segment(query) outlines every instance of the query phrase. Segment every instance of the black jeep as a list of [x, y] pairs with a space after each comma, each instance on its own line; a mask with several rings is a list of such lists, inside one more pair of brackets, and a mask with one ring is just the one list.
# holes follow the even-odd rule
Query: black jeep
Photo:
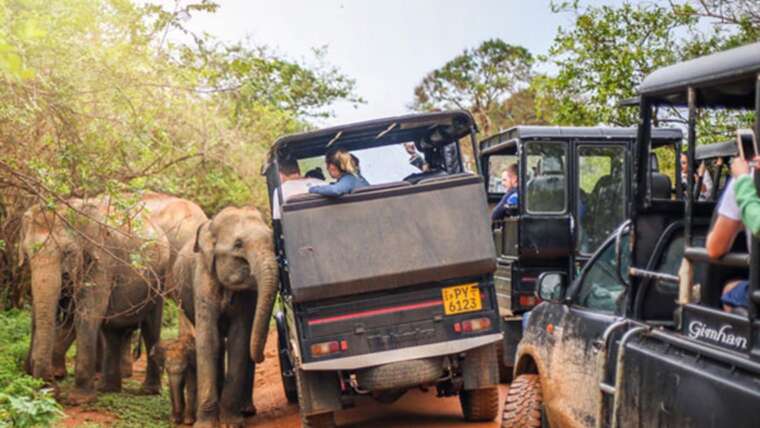
[[[497, 254], [497, 270], [494, 279], [499, 309], [505, 333], [500, 370], [503, 382], [508, 382], [513, 370], [515, 353], [522, 334], [522, 316], [540, 301], [535, 295], [536, 281], [542, 272], [562, 272], [570, 281], [598, 247], [628, 216], [631, 176], [630, 155], [637, 133], [636, 128], [518, 126], [481, 141], [478, 155], [491, 208], [501, 200], [505, 192], [501, 179], [502, 173], [511, 165], [517, 165], [519, 202], [515, 209], [507, 210], [507, 215], [491, 222]], [[682, 132], [678, 129], [654, 129], [653, 140], [659, 154], [668, 147], [674, 153], [680, 150]], [[670, 197], [671, 183], [669, 177], [654, 171], [659, 191]], [[657, 158], [653, 157], [653, 165], [658, 165]]]
[[[734, 112], [738, 129], [751, 111], [760, 124], [760, 44], [753, 44], [660, 69], [646, 78], [640, 89], [641, 124], [633, 154], [633, 180], [630, 218], [598, 249], [574, 281], [568, 281], [565, 271], [546, 272], [538, 278], [537, 293], [544, 302], [533, 309], [517, 352], [516, 378], [510, 388], [503, 426], [589, 426], [758, 427], [756, 410], [760, 404], [760, 266], [758, 240], [751, 239], [752, 254], [748, 256], [745, 239], [737, 238], [730, 253], [717, 260], [708, 258], [704, 243], [726, 174], [726, 159], [733, 152], [726, 144], [697, 148], [697, 120], [708, 109], [725, 109]], [[669, 197], [658, 192], [649, 156], [653, 152], [652, 123], [659, 119], [655, 115], [681, 110], [688, 110], [688, 158], [684, 175], [685, 183]], [[722, 311], [720, 300], [723, 286], [733, 278], [749, 278], [749, 314], [743, 316]], [[705, 175], [695, 174], [700, 161], [706, 161], [713, 184], [712, 192], [702, 187]]]
[[[283, 137], [274, 143], [265, 170], [270, 194], [276, 192], [282, 219], [273, 221], [280, 264], [280, 291], [282, 310], [277, 316], [283, 385], [288, 399], [299, 402], [304, 426], [333, 426], [334, 412], [352, 404], [356, 395], [369, 395], [385, 403], [395, 400], [410, 388], [435, 385], [440, 396], [459, 395], [466, 420], [494, 420], [498, 411], [496, 344], [501, 340], [492, 275], [496, 265], [494, 247], [490, 235], [486, 198], [482, 177], [464, 171], [460, 143], [476, 146], [474, 122], [468, 113], [462, 111], [404, 116], [370, 121]], [[359, 173], [371, 184], [336, 199], [309, 193], [283, 197], [278, 166], [286, 159], [297, 162], [302, 172], [323, 164], [325, 153], [336, 147], [351, 152], [360, 167]]]

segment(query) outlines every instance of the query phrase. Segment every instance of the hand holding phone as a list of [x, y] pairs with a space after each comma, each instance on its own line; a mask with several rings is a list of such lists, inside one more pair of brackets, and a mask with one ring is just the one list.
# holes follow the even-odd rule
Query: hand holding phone
[[757, 145], [757, 139], [754, 133], [751, 129], [737, 129], [737, 144], [739, 155], [739, 157], [747, 161], [754, 159], [757, 154], [760, 154], [760, 150]]

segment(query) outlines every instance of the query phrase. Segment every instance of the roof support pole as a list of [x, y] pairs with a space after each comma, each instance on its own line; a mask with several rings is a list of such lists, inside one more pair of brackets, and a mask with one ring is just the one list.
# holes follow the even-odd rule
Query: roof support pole
[[[749, 341], [750, 349], [750, 357], [754, 360], [760, 360], [760, 336], [760, 320], [757, 318], [760, 313], [760, 241], [754, 236], [752, 236], [750, 253], [749, 310], [751, 322], [751, 329]], [[755, 80], [755, 138], [760, 138], [760, 73], [758, 73]], [[756, 189], [760, 189], [760, 172], [756, 167], [753, 176]]]
[[696, 139], [697, 103], [697, 93], [694, 87], [688, 87], [688, 145], [687, 149], [688, 167], [686, 197], [686, 224], [685, 237], [687, 246], [692, 246], [692, 231], [694, 196], [694, 183], [695, 153]]

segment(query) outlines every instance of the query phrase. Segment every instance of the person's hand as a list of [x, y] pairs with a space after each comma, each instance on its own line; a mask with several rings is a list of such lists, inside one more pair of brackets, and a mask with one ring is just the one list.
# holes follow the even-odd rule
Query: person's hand
[[733, 177], [736, 178], [740, 176], [745, 175], [749, 173], [749, 165], [747, 161], [742, 158], [737, 157], [732, 160], [731, 165], [731, 172]]
[[697, 170], [697, 175], [698, 177], [702, 177], [703, 176], [706, 169], [706, 166], [704, 161], [702, 161], [699, 166]]

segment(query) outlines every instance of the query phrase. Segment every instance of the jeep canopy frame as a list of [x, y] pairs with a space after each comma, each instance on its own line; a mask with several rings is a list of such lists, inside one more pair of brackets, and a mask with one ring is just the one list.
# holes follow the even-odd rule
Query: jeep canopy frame
[[[687, 178], [687, 188], [694, 189], [694, 170], [698, 157], [696, 127], [700, 109], [754, 110], [756, 135], [760, 135], [760, 43], [755, 43], [673, 65], [656, 71], [645, 78], [640, 87], [641, 123], [637, 147], [639, 159], [646, 159], [648, 148], [646, 142], [650, 141], [654, 107], [688, 108], [688, 146], [689, 172]], [[709, 260], [704, 248], [695, 247], [694, 236], [697, 219], [709, 219], [716, 204], [697, 201], [693, 192], [686, 192], [685, 219], [685, 256], [689, 261], [727, 267], [749, 267], [749, 355], [752, 360], [760, 360], [760, 321], [757, 317], [760, 313], [760, 241], [752, 236], [750, 254], [730, 253], [718, 260]], [[657, 208], [646, 202], [645, 197], [647, 190], [645, 163], [639, 162], [636, 168], [635, 202], [632, 216], [635, 235], [638, 220]], [[688, 305], [690, 293], [689, 281], [682, 281], [679, 304]], [[632, 255], [634, 262], [642, 258], [642, 249], [634, 244]], [[644, 278], [631, 272], [632, 286], [636, 286]], [[760, 186], [760, 172], [755, 169], [754, 178], [756, 186]]]

